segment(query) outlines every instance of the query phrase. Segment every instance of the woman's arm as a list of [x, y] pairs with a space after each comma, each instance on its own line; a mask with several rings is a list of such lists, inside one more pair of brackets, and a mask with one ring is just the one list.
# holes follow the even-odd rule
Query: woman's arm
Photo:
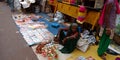
[[73, 35], [66, 37], [72, 39], [79, 37], [78, 36], [79, 32], [74, 33]]
[[63, 39], [62, 42], [63, 40], [63, 44], [69, 39], [73, 39], [78, 37], [79, 35], [78, 36], [79, 33], [77, 31], [76, 33]]
[[63, 30], [64, 31], [68, 31], [68, 28], [60, 28], [59, 31]]

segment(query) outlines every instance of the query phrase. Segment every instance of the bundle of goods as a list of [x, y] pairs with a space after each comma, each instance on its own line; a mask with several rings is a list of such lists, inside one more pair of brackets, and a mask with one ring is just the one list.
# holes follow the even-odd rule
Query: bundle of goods
[[117, 43], [111, 42], [108, 48], [109, 49], [113, 51], [118, 54], [120, 54], [120, 45], [115, 44]]
[[81, 32], [81, 37], [78, 41], [77, 44], [77, 48], [81, 50], [82, 52], [86, 52], [90, 44], [95, 44], [96, 40], [95, 36], [93, 35], [88, 35], [91, 33], [87, 30], [85, 30], [82, 34]]
[[95, 44], [96, 40], [96, 39], [93, 33], [89, 32], [88, 30], [84, 30], [81, 34], [81, 36], [83, 39], [87, 39], [90, 44]]
[[[48, 60], [58, 60], [57, 47], [56, 45], [52, 43], [49, 43], [40, 47], [41, 51], [40, 49], [40, 55], [41, 53], [43, 57], [48, 57]], [[37, 48], [38, 48], [38, 47], [37, 46]], [[38, 49], [38, 51], [39, 51], [39, 50]]]
[[63, 23], [64, 22], [63, 18], [63, 14], [61, 12], [57, 11], [56, 12], [54, 17], [54, 21], [59, 23]]

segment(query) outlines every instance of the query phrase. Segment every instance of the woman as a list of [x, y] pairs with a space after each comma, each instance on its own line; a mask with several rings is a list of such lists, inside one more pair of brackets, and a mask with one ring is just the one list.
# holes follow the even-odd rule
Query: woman
[[[70, 27], [68, 28], [64, 28], [60, 29], [58, 33], [56, 38], [54, 39], [64, 46], [60, 51], [63, 53], [70, 53], [75, 49], [76, 45], [77, 42], [79, 38], [78, 25], [76, 23], [72, 23]], [[66, 33], [65, 34], [65, 32], [66, 32]]]
[[98, 52], [97, 50], [99, 57], [100, 55], [103, 59], [104, 57], [104, 60], [105, 60], [105, 56], [104, 55], [106, 54], [104, 54], [108, 47], [112, 38], [113, 38], [114, 34], [115, 25], [116, 15], [118, 13], [117, 9], [118, 11], [118, 4], [117, 0], [107, 0], [105, 4], [100, 18], [99, 23], [101, 27], [100, 32], [99, 36], [100, 35], [101, 36], [99, 45]]

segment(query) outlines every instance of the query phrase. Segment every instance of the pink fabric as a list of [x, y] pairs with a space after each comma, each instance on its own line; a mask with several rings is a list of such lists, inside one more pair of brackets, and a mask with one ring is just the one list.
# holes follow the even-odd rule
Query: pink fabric
[[78, 17], [77, 19], [81, 22], [82, 22], [86, 19], [83, 17]]
[[100, 18], [98, 22], [101, 27], [103, 24], [104, 16], [106, 5], [107, 4], [105, 4], [102, 11]]
[[[103, 25], [104, 17], [105, 10], [106, 6], [106, 2], [105, 4], [102, 11], [100, 18], [98, 22], [101, 27]], [[116, 13], [119, 14], [120, 14], [119, 4], [117, 0], [115, 0], [117, 10]], [[109, 0], [105, 1], [107, 2]]]
[[117, 14], [120, 14], [119, 2], [116, 0], [115, 1], [117, 10]]
[[53, 1], [55, 0], [50, 0], [51, 3], [55, 2]]
[[75, 0], [70, 0], [70, 4], [75, 4]]

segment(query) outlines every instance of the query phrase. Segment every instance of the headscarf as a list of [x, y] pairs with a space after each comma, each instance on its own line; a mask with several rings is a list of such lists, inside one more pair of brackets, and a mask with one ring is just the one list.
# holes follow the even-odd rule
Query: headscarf
[[68, 33], [67, 35], [71, 35], [73, 33], [72, 30], [72, 26], [76, 26], [77, 28], [76, 27], [77, 31], [78, 32], [79, 32], [78, 25], [77, 23], [72, 23], [69, 28]]

